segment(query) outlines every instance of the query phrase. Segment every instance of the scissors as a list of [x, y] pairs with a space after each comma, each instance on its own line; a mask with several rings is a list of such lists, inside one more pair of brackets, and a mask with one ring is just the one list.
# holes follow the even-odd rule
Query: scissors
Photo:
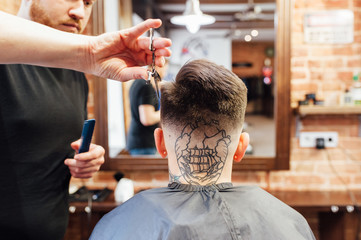
[[148, 79], [146, 80], [147, 84], [150, 84], [151, 82], [151, 78], [153, 77], [155, 85], [157, 99], [160, 100], [160, 93], [158, 83], [159, 82], [161, 81], [161, 78], [158, 72], [156, 71], [155, 66], [155, 48], [153, 47], [154, 35], [154, 29], [152, 28], [150, 28], [150, 41], [149, 50], [152, 51], [152, 60], [151, 69], [148, 69]]

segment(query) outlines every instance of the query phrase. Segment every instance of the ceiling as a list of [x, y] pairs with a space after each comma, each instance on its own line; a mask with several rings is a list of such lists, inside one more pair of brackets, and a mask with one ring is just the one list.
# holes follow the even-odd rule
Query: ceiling
[[[228, 29], [231, 35], [235, 35], [239, 32], [246, 29], [256, 29], [263, 32], [268, 32], [273, 35], [274, 24], [274, 17], [276, 9], [276, 0], [200, 0], [200, 7], [202, 12], [213, 16], [217, 19], [214, 24], [201, 26], [201, 29]], [[171, 17], [178, 15], [182, 15], [185, 9], [185, 4], [186, 0], [133, 0], [133, 11], [139, 15], [142, 19], [151, 18], [158, 18], [162, 19], [165, 33], [170, 30], [183, 28], [185, 26], [175, 25], [170, 22]], [[261, 11], [255, 14], [256, 10]]]

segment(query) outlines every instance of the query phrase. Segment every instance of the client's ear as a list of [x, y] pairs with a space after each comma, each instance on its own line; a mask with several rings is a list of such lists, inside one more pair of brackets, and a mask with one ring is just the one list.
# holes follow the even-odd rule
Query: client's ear
[[165, 158], [167, 155], [167, 150], [166, 150], [164, 138], [163, 131], [161, 128], [156, 128], [154, 132], [154, 137], [157, 150], [161, 156], [161, 157]]
[[235, 153], [233, 159], [234, 157], [234, 161], [238, 162], [242, 161], [241, 160], [244, 156], [249, 143], [249, 134], [245, 132], [243, 132], [240, 137], [238, 145]]

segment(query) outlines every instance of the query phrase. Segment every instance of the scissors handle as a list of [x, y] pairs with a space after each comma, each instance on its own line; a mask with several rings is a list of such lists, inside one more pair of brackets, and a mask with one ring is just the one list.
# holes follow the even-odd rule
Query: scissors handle
[[154, 36], [154, 29], [152, 28], [150, 28], [150, 41], [149, 50], [154, 52], [154, 50], [155, 50], [153, 46]]

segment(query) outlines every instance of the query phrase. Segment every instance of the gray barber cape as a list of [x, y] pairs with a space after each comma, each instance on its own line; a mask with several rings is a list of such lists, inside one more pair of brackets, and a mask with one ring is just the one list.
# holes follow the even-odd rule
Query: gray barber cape
[[244, 186], [234, 187], [231, 182], [208, 186], [200, 186], [171, 183], [165, 188], [160, 188], [142, 191], [103, 217], [96, 225], [90, 239], [95, 240], [121, 239], [128, 240], [152, 240], [169, 239], [176, 240], [199, 239], [210, 240], [215, 239], [220, 240], [237, 239], [270, 240], [274, 239], [287, 240], [315, 239], [310, 227], [302, 215], [267, 192], [256, 186]]

